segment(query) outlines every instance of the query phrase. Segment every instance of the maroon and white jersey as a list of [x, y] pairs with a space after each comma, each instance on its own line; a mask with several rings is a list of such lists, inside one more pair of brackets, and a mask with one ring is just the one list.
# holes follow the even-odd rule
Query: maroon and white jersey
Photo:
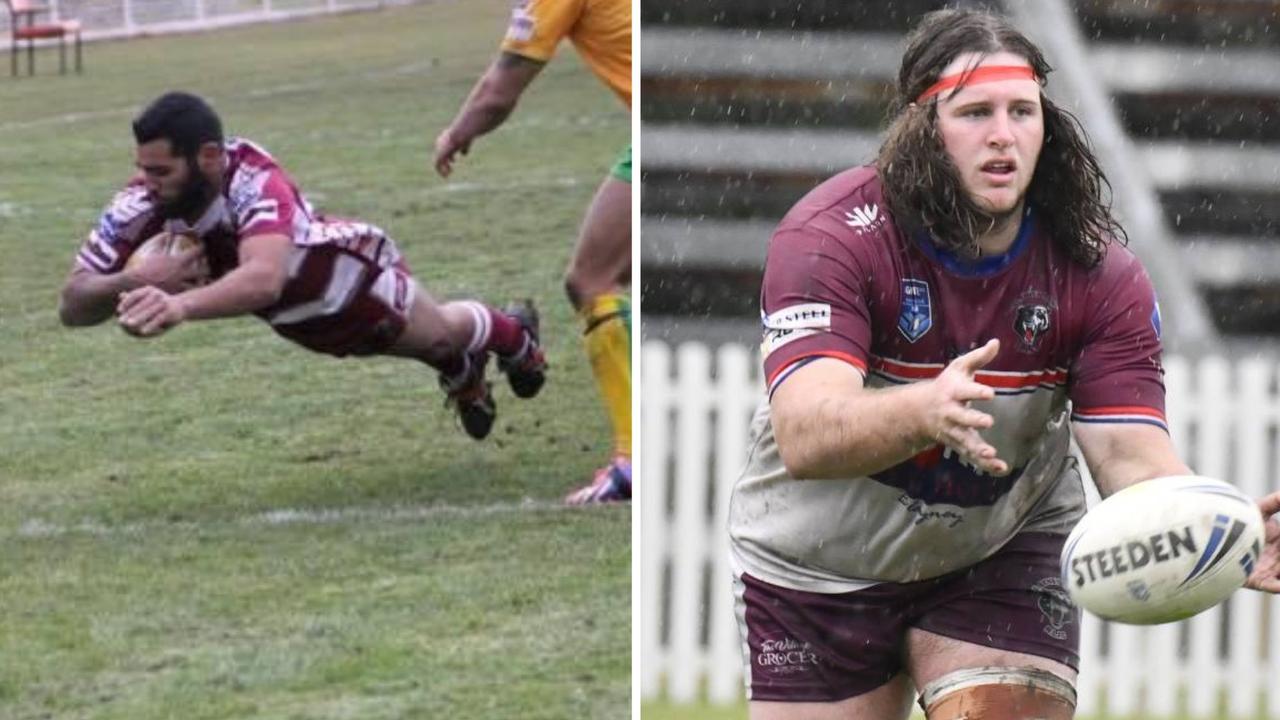
[[[214, 281], [238, 267], [240, 246], [262, 235], [285, 235], [293, 240], [288, 279], [278, 303], [255, 312], [279, 333], [314, 350], [336, 354], [375, 351], [398, 335], [416, 288], [397, 248], [381, 229], [364, 222], [319, 217], [286, 172], [264, 149], [249, 141], [233, 137], [224, 143], [227, 163], [222, 190], [195, 224], [161, 217], [140, 176], [134, 178], [110, 203], [78, 252], [78, 265], [92, 272], [111, 274], [121, 271], [132, 253], [150, 237], [164, 230], [198, 235], [204, 247]], [[382, 323], [373, 337], [349, 324], [358, 316], [362, 320]], [[373, 311], [375, 306], [384, 306], [386, 313]]]
[[1081, 475], [1069, 451], [1071, 422], [1148, 423], [1164, 428], [1164, 392], [1160, 360], [1159, 315], [1151, 283], [1133, 253], [1113, 242], [1101, 263], [1092, 270], [1072, 261], [1041, 229], [1029, 209], [1008, 253], [971, 262], [938, 249], [927, 236], [909, 237], [889, 217], [874, 167], [846, 170], [809, 193], [786, 216], [771, 239], [762, 290], [763, 354], [770, 395], [794, 370], [819, 357], [837, 358], [859, 369], [871, 389], [935, 378], [951, 360], [996, 338], [1001, 342], [999, 355], [975, 377], [996, 390], [994, 400], [973, 404], [996, 421], [983, 435], [1012, 469], [1007, 478], [992, 477], [966, 464], [948, 448], [939, 445], [870, 477], [797, 481], [786, 473], [773, 434], [767, 397], [753, 418], [751, 454], [730, 503], [731, 549], [739, 570], [780, 586], [823, 592], [853, 591], [881, 581], [907, 582], [940, 576], [988, 557], [1021, 530], [1067, 533], [1085, 509]]

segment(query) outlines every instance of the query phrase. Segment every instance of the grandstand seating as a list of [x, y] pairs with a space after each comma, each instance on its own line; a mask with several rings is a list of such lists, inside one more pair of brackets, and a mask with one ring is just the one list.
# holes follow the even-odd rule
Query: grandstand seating
[[[939, 0], [777, 3], [769, 0], [647, 0], [642, 5], [642, 274], [646, 337], [758, 341], [758, 285], [765, 247], [773, 225], [796, 199], [829, 174], [873, 158], [905, 32], [921, 14], [944, 4]], [[1172, 250], [1217, 331], [1228, 339], [1280, 338], [1280, 1], [1074, 0], [1070, 5], [1083, 32], [1094, 76], [1105, 85], [1136, 157], [1158, 198], [1171, 237], [1133, 237], [1134, 249], [1145, 243]]]

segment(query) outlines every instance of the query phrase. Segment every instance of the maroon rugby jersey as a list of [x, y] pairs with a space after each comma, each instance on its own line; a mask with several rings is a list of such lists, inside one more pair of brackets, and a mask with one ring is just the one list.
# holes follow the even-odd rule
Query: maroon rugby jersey
[[[318, 351], [339, 354], [362, 351], [369, 342], [384, 343], [394, 338], [373, 338], [361, 328], [349, 328], [352, 307], [359, 306], [364, 297], [373, 297], [377, 305], [402, 313], [410, 305], [415, 289], [395, 243], [380, 229], [367, 223], [320, 217], [272, 156], [249, 140], [230, 138], [225, 143], [226, 170], [221, 192], [195, 223], [162, 218], [140, 175], [134, 178], [110, 203], [78, 252], [78, 265], [90, 271], [109, 275], [121, 271], [136, 248], [161, 230], [196, 233], [204, 246], [214, 280], [238, 267], [240, 245], [262, 235], [283, 235], [292, 239], [295, 246], [289, 260], [289, 275], [278, 302], [255, 313], [285, 337]], [[401, 325], [393, 319], [387, 321], [387, 333], [398, 333]]]
[[982, 434], [1013, 469], [1004, 479], [985, 475], [939, 445], [869, 478], [798, 482], [786, 475], [772, 434], [766, 398], [753, 423], [753, 451], [731, 502], [730, 528], [735, 562], [750, 574], [786, 586], [837, 592], [879, 581], [912, 581], [962, 568], [989, 555], [1022, 528], [1065, 532], [1084, 509], [1079, 472], [1069, 454], [1068, 400], [1074, 422], [1142, 422], [1164, 427], [1164, 393], [1160, 363], [1159, 316], [1150, 280], [1131, 251], [1111, 243], [1103, 261], [1091, 270], [1074, 262], [1050, 241], [1029, 209], [1012, 247], [1004, 255], [968, 261], [938, 249], [926, 236], [908, 237], [889, 218], [875, 168], [861, 166], [832, 178], [807, 195], [786, 215], [770, 242], [762, 293], [763, 353], [770, 394], [802, 364], [821, 356], [841, 359], [862, 371], [870, 388], [935, 378], [952, 359], [997, 337], [1001, 352], [975, 379], [996, 389], [995, 400], [974, 405], [994, 416], [995, 426]]

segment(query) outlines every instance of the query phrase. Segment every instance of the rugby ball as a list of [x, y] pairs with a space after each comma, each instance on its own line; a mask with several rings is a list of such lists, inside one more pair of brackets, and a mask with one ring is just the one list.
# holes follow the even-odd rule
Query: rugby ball
[[1227, 482], [1200, 476], [1178, 476], [1148, 480], [1121, 490], [1089, 510], [1069, 535], [1061, 556], [1062, 581], [1075, 603], [1104, 619], [1133, 624], [1157, 624], [1185, 619], [1221, 602], [1242, 585], [1252, 571], [1263, 547], [1264, 525], [1257, 503]]
[[[200, 242], [194, 235], [173, 233], [166, 231], [155, 234], [136, 248], [124, 263], [126, 268], [134, 267], [146, 258], [157, 255], [178, 255], [201, 246]], [[209, 270], [206, 259], [201, 258], [199, 262], [200, 275], [195, 284], [202, 284], [208, 280]]]

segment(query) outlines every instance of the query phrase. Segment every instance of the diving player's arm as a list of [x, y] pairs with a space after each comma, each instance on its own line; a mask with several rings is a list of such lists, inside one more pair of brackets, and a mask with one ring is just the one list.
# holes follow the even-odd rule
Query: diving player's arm
[[891, 467], [940, 442], [951, 447], [983, 471], [995, 475], [1007, 474], [1010, 469], [978, 432], [993, 425], [992, 416], [967, 406], [970, 401], [993, 399], [994, 390], [973, 380], [975, 372], [995, 358], [1000, 344], [995, 340], [954, 360], [939, 376], [931, 380], [887, 389], [865, 389], [861, 372], [847, 362], [822, 356], [795, 370], [775, 390], [770, 401], [773, 429], [781, 457], [789, 474], [796, 479], [833, 479], [865, 476]]
[[128, 271], [105, 275], [91, 271], [77, 264], [68, 275], [60, 294], [59, 319], [65, 327], [79, 327], [96, 325], [108, 319], [113, 313], [121, 293], [140, 287], [145, 284]]
[[454, 120], [436, 139], [434, 164], [439, 174], [446, 177], [450, 174], [454, 160], [459, 153], [466, 155], [474, 139], [499, 127], [512, 112], [524, 91], [546, 63], [509, 52], [502, 52], [476, 84]]
[[146, 337], [157, 335], [187, 320], [199, 320], [238, 316], [268, 307], [279, 300], [288, 277], [288, 260], [294, 244], [289, 237], [279, 234], [262, 234], [240, 242], [238, 267], [211, 284], [174, 295], [150, 286], [127, 292], [121, 299], [118, 310], [122, 327], [131, 334]]
[[134, 265], [113, 273], [96, 272], [87, 268], [77, 260], [65, 282], [60, 295], [59, 317], [63, 325], [69, 327], [97, 325], [112, 316], [121, 294], [149, 285], [176, 292], [185, 287], [199, 274], [203, 251], [197, 247], [176, 255], [157, 254], [142, 259]]

